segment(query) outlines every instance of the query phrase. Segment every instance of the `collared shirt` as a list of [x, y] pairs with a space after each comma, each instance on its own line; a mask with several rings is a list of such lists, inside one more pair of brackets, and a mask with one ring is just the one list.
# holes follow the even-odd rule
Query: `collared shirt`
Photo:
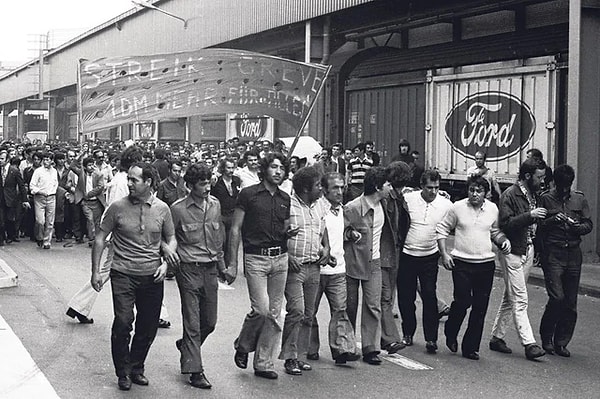
[[32, 194], [49, 195], [55, 195], [58, 187], [58, 176], [56, 171], [53, 167], [47, 168], [42, 166], [35, 169], [32, 176], [30, 184], [30, 190]]
[[257, 184], [261, 182], [259, 177], [257, 173], [250, 171], [247, 166], [238, 169], [233, 173], [240, 178], [241, 182], [240, 188], [245, 188]]
[[369, 158], [365, 156], [363, 159], [356, 157], [352, 159], [349, 163], [347, 167], [351, 174], [351, 184], [363, 184], [365, 175], [367, 171], [373, 166], [373, 161]]
[[[85, 176], [86, 187], [85, 188], [85, 193], [86, 195], [91, 191], [94, 189], [93, 182], [93, 174], [90, 174], [86, 173]], [[93, 200], [97, 198], [94, 196], [92, 197], [86, 198], [89, 200]]]
[[175, 185], [168, 177], [159, 183], [158, 189], [156, 195], [160, 200], [164, 201], [167, 205], [171, 206], [174, 202], [185, 197], [188, 193], [185, 186], [183, 179], [179, 179]]
[[384, 213], [380, 201], [374, 201], [372, 196], [363, 196], [364, 202], [367, 206], [362, 209], [373, 209], [373, 234], [372, 251], [372, 255], [371, 259], [375, 260], [380, 258], [380, 251], [381, 235], [385, 219]]
[[422, 198], [421, 191], [415, 191], [404, 195], [407, 204], [410, 216], [410, 225], [404, 245], [403, 252], [409, 255], [420, 257], [431, 255], [438, 251], [436, 236], [436, 226], [443, 218], [452, 205], [451, 201], [439, 195], [431, 202], [427, 202]]
[[495, 254], [492, 248], [492, 240], [499, 245], [506, 240], [505, 235], [500, 231], [498, 223], [498, 208], [494, 203], [484, 199], [482, 206], [477, 209], [472, 206], [466, 198], [453, 204], [436, 228], [437, 239], [443, 238], [447, 238], [451, 231], [455, 230], [455, 236], [454, 247], [451, 253], [452, 257], [471, 263], [483, 263], [495, 260]]
[[128, 196], [112, 203], [105, 212], [102, 218], [100, 229], [107, 233], [112, 233], [114, 253], [112, 268], [125, 274], [138, 275], [152, 275], [160, 265], [161, 261], [160, 249], [161, 239], [174, 235], [174, 228], [171, 213], [168, 206], [152, 194], [147, 200], [140, 202], [133, 200]]
[[293, 228], [299, 227], [298, 234], [288, 239], [288, 247], [289, 255], [294, 257], [299, 263], [316, 262], [319, 258], [319, 252], [322, 247], [322, 239], [325, 227], [324, 219], [326, 210], [323, 206], [322, 202], [316, 201], [309, 205], [302, 200], [297, 194], [291, 196], [290, 207], [290, 227]]
[[202, 205], [198, 204], [190, 194], [186, 198], [176, 201], [171, 207], [171, 211], [178, 245], [177, 252], [182, 262], [190, 263], [195, 262], [200, 262], [205, 263], [218, 261], [223, 262], [224, 227], [222, 222], [220, 205], [218, 200], [214, 196], [209, 196]]
[[[539, 206], [546, 208], [548, 212], [548, 216], [540, 222], [539, 230], [544, 245], [550, 245], [562, 247], [575, 247], [579, 245], [581, 241], [581, 236], [590, 233], [593, 229], [588, 202], [583, 193], [576, 190], [571, 190], [569, 194], [563, 198], [558, 194], [557, 190], [554, 188], [541, 195], [539, 202]], [[565, 222], [561, 222], [556, 219], [555, 215], [561, 212], [580, 223], [574, 227]]]
[[262, 181], [261, 183], [245, 188], [240, 192], [236, 206], [245, 212], [242, 228], [242, 238], [244, 247], [252, 247], [267, 248], [277, 246], [286, 247], [287, 239], [286, 233], [284, 230], [284, 222], [290, 218], [290, 196], [278, 188], [272, 196]]
[[343, 244], [344, 244], [344, 218], [342, 204], [335, 208], [325, 197], [321, 197], [318, 201], [322, 207], [326, 210], [324, 219], [330, 247], [330, 254], [336, 261], [335, 268], [328, 265], [322, 266], [320, 273], [324, 275], [329, 275], [345, 273], [346, 269]]

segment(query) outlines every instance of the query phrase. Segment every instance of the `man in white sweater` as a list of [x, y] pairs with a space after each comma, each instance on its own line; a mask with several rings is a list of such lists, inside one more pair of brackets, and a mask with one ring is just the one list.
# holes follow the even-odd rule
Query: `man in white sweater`
[[[479, 360], [479, 349], [493, 281], [495, 266], [495, 255], [492, 249], [492, 241], [506, 254], [511, 252], [510, 242], [500, 230], [498, 224], [498, 209], [494, 203], [487, 200], [486, 196], [490, 189], [488, 181], [483, 176], [475, 175], [468, 179], [468, 198], [456, 202], [437, 226], [437, 237], [443, 265], [446, 269], [451, 270], [454, 284], [454, 298], [445, 326], [446, 344], [452, 352], [457, 352], [458, 348], [457, 336], [469, 307], [472, 308], [469, 317], [468, 326], [463, 338], [461, 348], [463, 357], [474, 360]], [[451, 231], [455, 231], [454, 248], [450, 254], [446, 247], [446, 240]]]
[[413, 343], [413, 337], [416, 327], [415, 303], [418, 278], [421, 288], [421, 296], [423, 304], [423, 327], [427, 352], [432, 354], [437, 352], [438, 322], [438, 311], [436, 291], [439, 253], [437, 245], [435, 229], [452, 205], [451, 201], [442, 196], [438, 195], [441, 176], [436, 170], [426, 170], [421, 177], [421, 190], [406, 194], [405, 198], [410, 216], [410, 225], [400, 259], [397, 281], [399, 306], [402, 318], [403, 344], [410, 347]]

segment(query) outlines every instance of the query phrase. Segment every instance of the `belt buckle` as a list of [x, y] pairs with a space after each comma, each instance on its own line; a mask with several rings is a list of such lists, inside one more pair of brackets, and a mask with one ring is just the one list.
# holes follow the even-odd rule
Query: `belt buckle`
[[268, 256], [276, 256], [280, 254], [281, 248], [280, 246], [277, 246], [273, 247], [267, 248]]

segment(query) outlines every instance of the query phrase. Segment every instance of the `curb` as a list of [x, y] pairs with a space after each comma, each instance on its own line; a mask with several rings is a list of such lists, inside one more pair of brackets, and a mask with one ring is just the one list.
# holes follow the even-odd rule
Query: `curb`
[[13, 287], [18, 285], [18, 277], [16, 273], [10, 268], [4, 260], [0, 259], [0, 288], [4, 288]]

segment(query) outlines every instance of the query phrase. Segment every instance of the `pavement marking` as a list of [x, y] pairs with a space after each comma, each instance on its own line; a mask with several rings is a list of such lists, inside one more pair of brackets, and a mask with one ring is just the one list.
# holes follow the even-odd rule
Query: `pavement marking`
[[[59, 399], [59, 397], [45, 376], [35, 363], [26, 349], [0, 314], [0, 359], [4, 359], [0, 364], [0, 397], [4, 399], [30, 398]], [[10, 362], [5, 360], [10, 358]]]
[[221, 290], [235, 290], [235, 288], [229, 285], [223, 283], [219, 281], [218, 284], [218, 289]]
[[[391, 354], [385, 354], [382, 352], [379, 356], [383, 359], [392, 363], [410, 370], [433, 370], [433, 367], [432, 367], [409, 358], [398, 354], [399, 353]], [[361, 348], [361, 343], [357, 341], [356, 346], [359, 351]]]

